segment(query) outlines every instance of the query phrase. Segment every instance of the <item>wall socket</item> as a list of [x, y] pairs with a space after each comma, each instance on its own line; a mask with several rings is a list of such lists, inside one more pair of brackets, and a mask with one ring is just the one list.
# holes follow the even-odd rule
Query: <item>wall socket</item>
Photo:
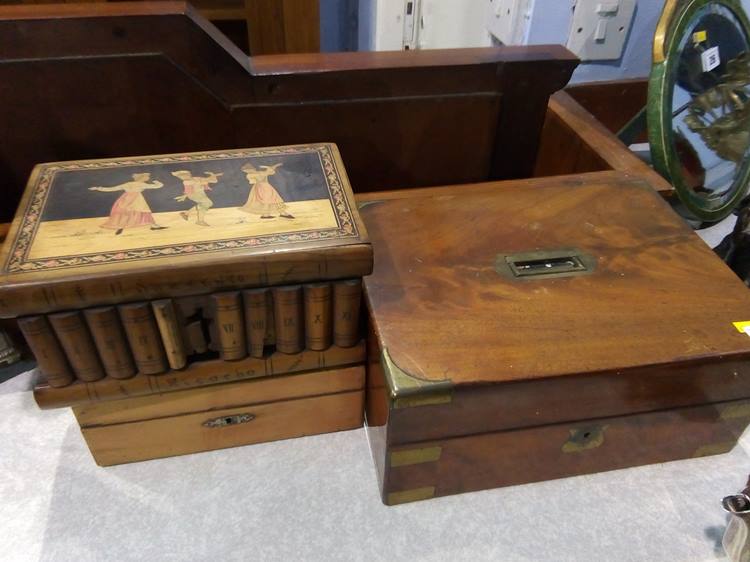
[[576, 0], [574, 7], [570, 33], [567, 48], [578, 56], [582, 61], [615, 60], [619, 59], [622, 55], [635, 12], [636, 6], [636, 0]]

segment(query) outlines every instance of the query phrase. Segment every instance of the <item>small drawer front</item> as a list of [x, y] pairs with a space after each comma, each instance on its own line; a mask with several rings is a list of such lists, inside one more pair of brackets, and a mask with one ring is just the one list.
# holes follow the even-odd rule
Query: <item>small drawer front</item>
[[314, 397], [230, 408], [162, 418], [100, 426], [82, 427], [82, 433], [97, 463], [106, 466], [279, 440], [358, 428], [362, 426], [364, 390], [358, 390]]

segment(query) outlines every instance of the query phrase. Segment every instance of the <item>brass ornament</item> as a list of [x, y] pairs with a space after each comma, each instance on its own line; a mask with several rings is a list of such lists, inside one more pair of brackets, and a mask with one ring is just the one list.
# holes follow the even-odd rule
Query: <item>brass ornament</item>
[[429, 405], [449, 404], [452, 400], [452, 391], [453, 385], [450, 379], [438, 381], [430, 381], [416, 377], [406, 372], [396, 365], [389, 353], [387, 348], [383, 348], [381, 361], [392, 408], [396, 409]]

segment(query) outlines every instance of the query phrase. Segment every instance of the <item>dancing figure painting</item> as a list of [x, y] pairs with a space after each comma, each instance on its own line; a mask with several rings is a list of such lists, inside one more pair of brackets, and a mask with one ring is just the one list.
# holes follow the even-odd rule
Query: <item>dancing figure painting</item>
[[271, 166], [261, 166], [262, 170], [256, 169], [254, 165], [249, 163], [243, 166], [242, 170], [246, 175], [247, 180], [251, 187], [250, 193], [247, 201], [240, 209], [245, 212], [258, 215], [263, 219], [270, 219], [277, 215], [283, 218], [295, 219], [288, 211], [285, 201], [269, 181], [269, 176], [274, 175], [282, 163], [278, 163]]
[[351, 191], [335, 145], [316, 144], [295, 146], [54, 163], [37, 165], [32, 175], [21, 208], [23, 215], [6, 268], [10, 271], [26, 271], [63, 267], [67, 264], [108, 263], [168, 255], [182, 255], [247, 246], [258, 247], [310, 241], [345, 239], [358, 236], [358, 225], [353, 216]]
[[156, 224], [149, 206], [142, 194], [144, 190], [161, 188], [164, 184], [157, 181], [149, 183], [150, 173], [137, 173], [132, 175], [132, 180], [116, 186], [108, 187], [95, 186], [88, 188], [92, 191], [107, 192], [123, 191], [122, 195], [118, 197], [111, 209], [109, 217], [100, 227], [115, 230], [116, 235], [122, 234], [125, 228], [148, 226], [153, 230], [159, 230], [165, 228]]

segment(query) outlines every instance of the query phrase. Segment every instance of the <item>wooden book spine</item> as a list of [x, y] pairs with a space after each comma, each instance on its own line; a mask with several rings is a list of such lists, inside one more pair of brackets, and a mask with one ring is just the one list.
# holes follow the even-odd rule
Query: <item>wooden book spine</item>
[[35, 316], [18, 319], [18, 325], [37, 361], [39, 369], [46, 379], [49, 386], [57, 388], [66, 386], [73, 382], [75, 377], [69, 366], [64, 353], [47, 320], [44, 316]]
[[167, 370], [167, 364], [158, 329], [149, 303], [134, 303], [119, 306], [118, 309], [122, 322], [139, 373], [153, 375], [163, 373]]
[[266, 308], [267, 312], [265, 346], [275, 346], [276, 342], [275, 316], [273, 294], [272, 290], [266, 288]]
[[84, 315], [97, 350], [107, 376], [117, 379], [126, 379], [134, 376], [137, 372], [115, 307], [103, 307], [84, 310]]
[[55, 388], [43, 384], [37, 385], [34, 394], [37, 404], [44, 409], [111, 400], [117, 400], [145, 395], [160, 395], [192, 388], [199, 388], [244, 380], [261, 379], [267, 380], [277, 375], [284, 376], [294, 373], [362, 364], [367, 356], [363, 341], [356, 346], [349, 348], [332, 347], [322, 352], [307, 350], [291, 355], [278, 352], [270, 354], [263, 358], [248, 357], [235, 363], [217, 359], [193, 363], [181, 371], [173, 371], [165, 376], [138, 376], [125, 380], [106, 378], [94, 384], [94, 392], [89, 384], [71, 384], [64, 388]]
[[87, 382], [93, 382], [104, 377], [104, 371], [91, 336], [81, 313], [77, 311], [57, 313], [48, 316], [49, 320], [74, 372], [79, 380]]
[[247, 346], [250, 356], [258, 358], [263, 357], [267, 339], [267, 335], [273, 321], [272, 302], [271, 291], [268, 289], [243, 290], [243, 297], [247, 342]]
[[275, 287], [273, 291], [276, 349], [283, 353], [291, 354], [300, 352], [304, 347], [304, 333], [303, 302], [302, 287], [298, 285], [293, 286]]
[[241, 359], [247, 356], [247, 351], [243, 313], [242, 299], [239, 292], [232, 292], [218, 293], [211, 296], [214, 308], [214, 315], [219, 341], [219, 350], [221, 358], [228, 361]]
[[204, 334], [202, 325], [200, 321], [195, 321], [188, 323], [185, 327], [185, 333], [189, 349], [189, 353], [204, 353], [208, 351], [208, 342], [207, 342]]
[[187, 355], [182, 334], [174, 305], [171, 299], [163, 299], [151, 302], [152, 307], [163, 345], [170, 368], [177, 370], [184, 368], [187, 364]]
[[340, 347], [350, 347], [356, 345], [361, 338], [359, 323], [359, 318], [362, 288], [361, 279], [353, 279], [336, 282], [333, 289], [333, 339], [335, 344]]
[[326, 283], [317, 283], [304, 285], [305, 342], [308, 349], [321, 351], [326, 349], [332, 344], [332, 289], [330, 284]]

